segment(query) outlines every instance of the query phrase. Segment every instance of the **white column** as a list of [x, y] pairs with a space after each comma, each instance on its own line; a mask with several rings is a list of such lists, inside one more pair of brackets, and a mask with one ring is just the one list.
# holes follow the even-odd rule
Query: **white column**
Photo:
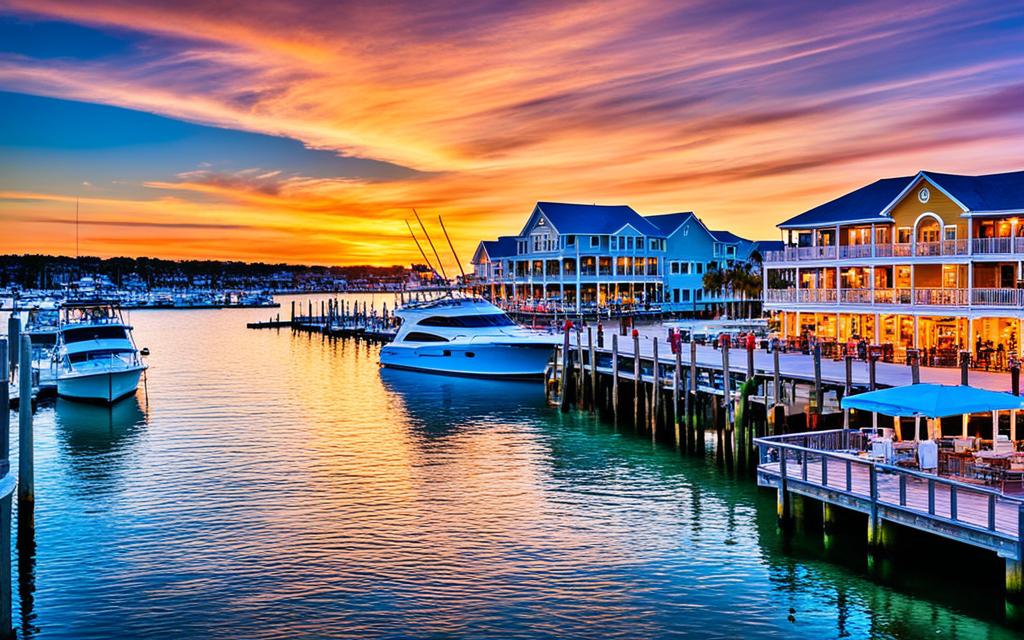
[[919, 328], [918, 315], [914, 314], [913, 317], [914, 344], [914, 349], [920, 349], [919, 332]]
[[[875, 279], [876, 275], [875, 270], [875, 266], [873, 265], [868, 268], [869, 272], [870, 284], [870, 288], [871, 304], [875, 304], [875, 299], [874, 295], [875, 291]], [[874, 247], [872, 244], [872, 251], [874, 251]]]
[[876, 225], [872, 222], [870, 231], [871, 235], [870, 241], [871, 243], [871, 256], [874, 257], [876, 256]]
[[874, 325], [874, 344], [880, 344], [880, 314], [876, 313], [874, 317], [875, 318]]

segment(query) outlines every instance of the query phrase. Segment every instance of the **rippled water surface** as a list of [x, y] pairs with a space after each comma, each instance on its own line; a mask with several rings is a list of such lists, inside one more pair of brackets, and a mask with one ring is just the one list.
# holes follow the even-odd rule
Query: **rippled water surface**
[[923, 637], [1010, 638], [1015, 633], [996, 619], [1004, 606], [999, 591], [964, 594], [942, 586], [889, 587], [843, 555], [863, 556], [863, 550], [829, 552], [816, 534], [800, 534], [787, 546], [776, 529], [773, 496], [756, 491], [749, 480], [732, 480], [709, 463], [582, 415], [547, 410], [537, 384], [489, 382], [378, 370], [375, 345], [283, 331], [246, 331], [244, 322], [269, 315], [266, 310], [133, 312], [137, 342], [152, 349], [147, 390], [109, 410], [61, 400], [43, 402], [36, 415], [37, 492], [35, 554], [23, 545], [16, 572], [16, 624], [20, 633], [41, 638], [308, 638], [345, 637], [394, 638], [688, 637], [733, 638]]

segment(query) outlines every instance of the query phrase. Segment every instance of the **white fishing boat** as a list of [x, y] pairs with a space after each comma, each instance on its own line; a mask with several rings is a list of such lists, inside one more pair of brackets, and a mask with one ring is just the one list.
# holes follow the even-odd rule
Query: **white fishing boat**
[[402, 323], [394, 341], [382, 347], [380, 354], [380, 364], [389, 367], [444, 374], [498, 378], [525, 378], [542, 376], [553, 352], [553, 347], [562, 340], [559, 336], [532, 330], [519, 326], [499, 308], [481, 298], [460, 296], [450, 294], [436, 299], [408, 303], [396, 309], [394, 314]]
[[60, 396], [74, 399], [110, 403], [134, 393], [146, 365], [141, 362], [132, 334], [132, 327], [126, 323], [118, 305], [105, 301], [69, 301], [62, 305], [57, 337], [57, 391]]

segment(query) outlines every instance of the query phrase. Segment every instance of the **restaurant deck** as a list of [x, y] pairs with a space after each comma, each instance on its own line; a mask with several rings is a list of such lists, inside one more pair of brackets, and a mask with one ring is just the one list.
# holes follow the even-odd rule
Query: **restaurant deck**
[[[780, 353], [780, 372], [783, 379], [813, 381], [813, 356], [795, 352]], [[876, 384], [882, 387], [901, 386], [913, 383], [911, 367], [896, 363], [876, 362]], [[642, 356], [653, 356], [653, 338], [657, 337], [661, 347], [659, 360], [670, 363], [673, 359], [666, 343], [668, 328], [659, 325], [637, 327], [640, 337], [640, 351]], [[970, 385], [996, 391], [1011, 391], [1010, 373], [972, 370], [970, 374]], [[960, 370], [955, 368], [920, 367], [920, 382], [955, 385], [960, 384]], [[845, 364], [842, 360], [822, 359], [821, 368], [823, 382], [840, 385], [845, 382]], [[697, 349], [697, 365], [703, 367], [720, 368], [722, 361], [721, 351], [708, 345], [700, 345]], [[771, 376], [773, 370], [773, 355], [760, 348], [754, 352], [754, 366], [758, 373]], [[868, 363], [858, 360], [853, 363], [853, 386], [867, 388], [869, 381]], [[733, 348], [733, 370], [744, 371], [746, 366], [742, 350]], [[633, 355], [632, 339], [620, 337], [619, 352], [623, 355]], [[684, 367], [689, 364], [689, 349], [684, 347], [682, 355]], [[610, 340], [610, 330], [605, 336], [606, 346]]]
[[834, 430], [758, 438], [754, 441], [759, 450], [758, 485], [777, 488], [781, 517], [787, 517], [790, 494], [803, 495], [828, 504], [868, 514], [868, 543], [878, 544], [884, 522], [891, 522], [996, 552], [999, 556], [1014, 564], [1016, 572], [1024, 558], [1024, 497], [965, 480], [884, 464], [859, 454], [861, 433], [856, 430]]

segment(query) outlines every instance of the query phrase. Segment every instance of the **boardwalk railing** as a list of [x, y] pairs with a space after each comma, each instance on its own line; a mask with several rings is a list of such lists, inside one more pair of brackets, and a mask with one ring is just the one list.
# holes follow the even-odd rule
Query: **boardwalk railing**
[[1005, 494], [995, 489], [965, 481], [882, 463], [856, 455], [867, 447], [866, 437], [857, 430], [832, 430], [758, 438], [754, 441], [759, 450], [758, 481], [760, 485], [777, 487], [782, 492], [790, 491], [865, 513], [874, 518], [893, 522], [994, 551], [1002, 557], [1019, 561], [1024, 560], [1024, 499]]

